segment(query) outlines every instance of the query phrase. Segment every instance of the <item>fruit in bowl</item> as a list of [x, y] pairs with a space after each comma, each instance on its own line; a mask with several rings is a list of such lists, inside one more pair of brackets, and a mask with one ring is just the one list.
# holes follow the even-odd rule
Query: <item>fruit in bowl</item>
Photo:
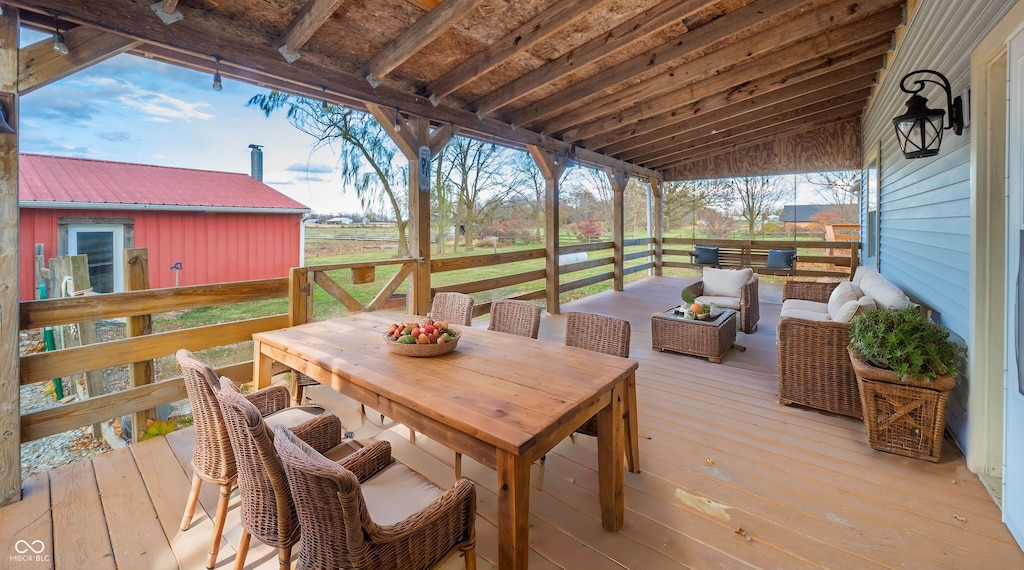
[[448, 321], [435, 321], [427, 318], [419, 322], [404, 322], [394, 323], [389, 326], [384, 336], [388, 349], [392, 352], [413, 356], [432, 356], [447, 353], [454, 349], [461, 335], [457, 330], [450, 328]]

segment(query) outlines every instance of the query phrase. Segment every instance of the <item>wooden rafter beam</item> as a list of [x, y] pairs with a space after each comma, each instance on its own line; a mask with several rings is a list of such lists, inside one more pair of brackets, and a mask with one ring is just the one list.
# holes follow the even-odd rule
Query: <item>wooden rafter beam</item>
[[795, 133], [806, 132], [821, 128], [825, 125], [842, 123], [852, 118], [861, 116], [864, 108], [864, 101], [860, 101], [838, 109], [829, 110], [818, 114], [803, 116], [771, 126], [748, 132], [701, 147], [697, 152], [677, 154], [674, 158], [659, 161], [659, 168], [672, 169], [688, 162], [700, 160], [731, 152], [741, 148], [788, 136]]
[[[679, 135], [680, 124], [747, 97], [762, 95], [779, 90], [791, 88], [793, 84], [810, 85], [824, 82], [818, 78], [837, 73], [849, 73], [848, 68], [861, 65], [866, 61], [876, 62], [890, 48], [888, 37], [882, 36], [865, 44], [858, 44], [855, 48], [832, 52], [773, 71], [772, 65], [767, 65], [765, 70], [758, 71], [758, 62], [748, 62], [745, 69], [736, 68], [730, 73], [690, 85], [678, 92], [658, 96], [649, 101], [653, 110], [642, 109], [643, 116], [634, 115], [629, 123], [625, 115], [633, 111], [633, 106], [610, 117], [601, 118], [580, 127], [578, 137], [585, 139], [589, 148], [616, 155], [653, 142]], [[680, 107], [679, 99], [693, 101]], [[805, 49], [806, 43], [796, 44]]]
[[[676, 40], [665, 43], [580, 81], [570, 87], [511, 113], [510, 117], [515, 123], [530, 126], [556, 114], [568, 106], [598, 94], [622, 82], [633, 81], [656, 75], [673, 64], [677, 65], [703, 57], [711, 45], [742, 45], [744, 57], [735, 59], [735, 63], [778, 48], [777, 42], [757, 41], [751, 37], [762, 31], [769, 33], [787, 24], [775, 25], [786, 19], [790, 21], [807, 19], [794, 16], [797, 11], [807, 6], [805, 0], [756, 0], [756, 1], [683, 34]], [[802, 22], [806, 35], [808, 22]]]
[[[635, 96], [635, 85], [653, 83], [651, 89], [664, 88], [664, 84], [673, 80], [678, 85], [686, 85], [727, 71], [745, 62], [757, 60], [797, 42], [819, 36], [823, 49], [828, 49], [832, 33], [871, 19], [880, 13], [889, 10], [901, 17], [900, 0], [866, 0], [850, 6], [843, 2], [834, 2], [815, 10], [800, 12], [787, 3], [772, 4], [775, 26], [742, 29], [742, 24], [758, 18], [759, 14], [746, 12], [731, 27], [714, 26], [715, 22], [684, 35], [691, 39], [664, 45], [647, 54], [659, 63], [651, 67], [651, 59], [634, 58], [580, 82], [558, 94], [564, 101], [588, 102], [569, 113], [564, 112], [564, 103], [555, 97], [549, 97], [521, 109], [510, 115], [514, 122], [547, 132], [562, 130], [571, 119], [575, 125], [587, 121], [596, 114], [607, 114], [596, 106], [598, 102], [616, 94], [601, 96], [608, 86], [631, 81], [630, 96]], [[709, 51], [707, 42], [713, 39], [719, 47]], [[730, 35], [725, 32], [741, 27], [740, 32]], [[560, 129], [549, 126], [550, 122], [558, 122]], [[745, 8], [720, 19], [736, 16]], [[877, 28], [864, 33], [877, 34]], [[788, 5], [790, 11], [780, 11]]]
[[18, 90], [21, 95], [27, 94], [91, 66], [139, 46], [142, 42], [123, 36], [87, 27], [81, 26], [64, 32], [64, 39], [69, 52], [66, 56], [53, 50], [53, 40], [48, 38], [22, 48], [19, 52], [19, 71]]
[[542, 66], [510, 82], [473, 102], [472, 107], [483, 113], [488, 113], [507, 105], [539, 88], [602, 58], [607, 56], [692, 15], [705, 5], [704, 0], [666, 0], [617, 26], [607, 33], [592, 39]]
[[[760, 113], [771, 112], [780, 106], [797, 106], [843, 94], [837, 84], [857, 90], [864, 85], [873, 85], [882, 56], [878, 55], [871, 59], [838, 69], [830, 74], [788, 84], [780, 88], [744, 91], [731, 98], [732, 92], [724, 92], [679, 108], [677, 113], [669, 113], [661, 117], [661, 127], [653, 131], [631, 137], [625, 141], [608, 147], [605, 151], [623, 158], [646, 153], [648, 149], [659, 148], [711, 131], [724, 129], [723, 121], [733, 121], [747, 113]], [[852, 86], [850, 80], [857, 80]]]
[[576, 127], [586, 131], [601, 118], [618, 114], [620, 126], [678, 107], [680, 100], [695, 100], [726, 88], [731, 89], [770, 73], [796, 66], [828, 64], [830, 53], [841, 57], [846, 49], [853, 50], [846, 57], [855, 57], [858, 49], [866, 40], [877, 50], [882, 42], [891, 47], [891, 33], [887, 31], [902, 18], [902, 9], [897, 6], [845, 24], [824, 34], [803, 34], [799, 28], [792, 30], [788, 38], [776, 42], [778, 49], [749, 58], [746, 45], [732, 45], [686, 64], [669, 69], [661, 76], [596, 99], [545, 123], [541, 129], [554, 134]]
[[309, 0], [290, 23], [285, 31], [273, 44], [287, 61], [291, 62], [299, 57], [299, 51], [305, 44], [330, 17], [345, 0]]
[[874, 80], [873, 75], [837, 84], [827, 90], [806, 96], [777, 107], [751, 110], [708, 125], [701, 136], [686, 139], [672, 145], [654, 147], [650, 152], [637, 153], [633, 160], [645, 164], [659, 164], [663, 161], [687, 154], [697, 153], [698, 149], [727, 142], [732, 138], [756, 132], [760, 129], [770, 128], [811, 116], [825, 117], [829, 111], [840, 116], [854, 106], [863, 109], [870, 94]]
[[405, 32], [381, 50], [359, 70], [359, 74], [374, 86], [379, 85], [380, 80], [420, 50], [470, 12], [481, 0], [446, 0], [415, 23]]
[[425, 91], [428, 96], [434, 102], [462, 86], [482, 76], [516, 54], [524, 51], [584, 15], [590, 10], [608, 0], [562, 0], [557, 4], [544, 10], [511, 32], [428, 84]]

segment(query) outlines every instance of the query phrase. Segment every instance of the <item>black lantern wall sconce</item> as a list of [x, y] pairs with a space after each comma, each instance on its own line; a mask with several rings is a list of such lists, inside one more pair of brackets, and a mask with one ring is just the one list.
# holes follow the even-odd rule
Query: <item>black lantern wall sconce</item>
[[[907, 112], [894, 118], [893, 123], [899, 144], [904, 156], [909, 159], [934, 156], [938, 154], [944, 130], [951, 129], [957, 135], [961, 135], [964, 127], [963, 100], [960, 96], [953, 98], [949, 81], [939, 72], [925, 69], [911, 72], [902, 78], [900, 85], [902, 91], [912, 95], [906, 104]], [[919, 94], [925, 87], [927, 82], [941, 86], [945, 93], [950, 124], [944, 125], [945, 110], [927, 108], [927, 99]], [[908, 80], [916, 74], [933, 74], [938, 80], [928, 77], [911, 80], [913, 87], [908, 88]]]

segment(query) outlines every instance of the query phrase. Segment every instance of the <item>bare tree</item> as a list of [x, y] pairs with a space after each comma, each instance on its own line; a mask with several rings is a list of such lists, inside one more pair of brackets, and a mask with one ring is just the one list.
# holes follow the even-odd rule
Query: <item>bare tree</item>
[[[472, 251], [476, 228], [486, 220], [493, 210], [503, 204], [515, 188], [515, 182], [509, 178], [510, 171], [502, 168], [508, 157], [508, 150], [486, 142], [459, 136], [453, 138], [445, 148], [446, 160], [449, 165], [448, 180], [456, 191], [456, 218], [465, 230], [464, 238], [467, 251]], [[456, 231], [456, 245], [458, 240], [458, 235], [462, 231]]]
[[394, 164], [397, 147], [372, 116], [365, 113], [275, 91], [251, 97], [247, 105], [259, 107], [267, 116], [277, 110], [286, 108], [288, 121], [295, 127], [315, 139], [315, 148], [339, 142], [342, 180], [354, 187], [364, 210], [371, 212], [392, 212], [397, 223], [400, 257], [409, 255], [405, 231], [408, 223], [403, 215], [406, 210], [408, 197], [407, 168]]
[[691, 226], [695, 227], [698, 221], [706, 217], [707, 213], [724, 208], [728, 205], [730, 196], [729, 189], [722, 180], [697, 180], [693, 181], [675, 181], [665, 182], [660, 185], [663, 204], [663, 217], [665, 221], [664, 230], [672, 229], [674, 223], [678, 223], [679, 227]]
[[776, 211], [779, 203], [790, 190], [779, 183], [779, 179], [765, 176], [756, 176], [741, 178], [729, 179], [725, 182], [732, 194], [734, 202], [738, 205], [740, 217], [746, 221], [750, 238], [754, 239], [756, 235], [757, 223]]
[[530, 205], [535, 226], [534, 230], [537, 241], [541, 240], [544, 225], [546, 181], [535, 161], [529, 153], [516, 150], [511, 165], [511, 169], [517, 181], [514, 191], [525, 201]]
[[859, 219], [859, 201], [861, 172], [857, 170], [845, 170], [808, 174], [802, 176], [802, 181], [813, 187], [816, 194], [826, 204], [831, 205], [833, 210], [837, 215], [837, 223], [856, 223]]

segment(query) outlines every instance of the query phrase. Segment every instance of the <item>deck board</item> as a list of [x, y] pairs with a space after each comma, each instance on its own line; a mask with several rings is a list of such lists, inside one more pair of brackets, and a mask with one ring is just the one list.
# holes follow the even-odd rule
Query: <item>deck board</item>
[[[4, 507], [0, 514], [1, 527], [3, 531], [0, 535], [8, 537], [13, 550], [7, 556], [21, 556], [23, 560], [30, 560], [33, 568], [54, 568], [54, 562], [52, 537], [53, 533], [50, 505], [49, 473], [43, 471], [24, 480], [21, 501]], [[7, 559], [11, 562], [19, 562], [29, 567], [28, 562]], [[26, 541], [19, 546], [18, 541]]]
[[[631, 356], [641, 363], [636, 377], [642, 474], [626, 473], [625, 524], [618, 534], [602, 530], [597, 496], [596, 441], [584, 436], [562, 442], [531, 468], [530, 567], [539, 569], [704, 568], [1024, 568], [1024, 555], [1001, 521], [998, 508], [950, 440], [945, 441], [941, 462], [935, 464], [871, 450], [860, 420], [777, 403], [774, 329], [779, 305], [762, 301], [758, 332], [737, 335], [746, 352], [731, 349], [721, 362], [650, 349], [650, 315], [678, 303], [678, 292], [687, 281], [677, 278], [651, 278], [627, 285], [625, 292], [609, 291], [564, 305], [563, 311], [589, 311], [629, 319], [632, 325]], [[190, 530], [178, 530], [189, 487], [193, 434], [187, 429], [25, 480], [23, 501], [0, 510], [0, 534], [26, 540], [44, 540], [55, 568], [106, 567], [203, 568], [217, 491], [207, 484]], [[333, 399], [318, 386], [307, 391], [340, 411], [359, 442], [391, 440], [395, 456], [440, 485], [452, 484], [454, 453], [419, 433], [411, 444], [406, 428], [359, 417], [348, 402]], [[478, 483], [477, 555], [480, 570], [495, 569], [497, 556], [495, 472], [466, 457], [462, 471]], [[237, 495], [232, 501], [217, 568], [232, 566], [240, 527]], [[246, 568], [276, 568], [276, 552], [254, 540]], [[544, 315], [540, 338], [562, 343], [565, 315]], [[462, 569], [463, 561], [455, 555], [439, 566], [444, 570]], [[141, 538], [128, 536], [113, 520], [138, 528]]]

